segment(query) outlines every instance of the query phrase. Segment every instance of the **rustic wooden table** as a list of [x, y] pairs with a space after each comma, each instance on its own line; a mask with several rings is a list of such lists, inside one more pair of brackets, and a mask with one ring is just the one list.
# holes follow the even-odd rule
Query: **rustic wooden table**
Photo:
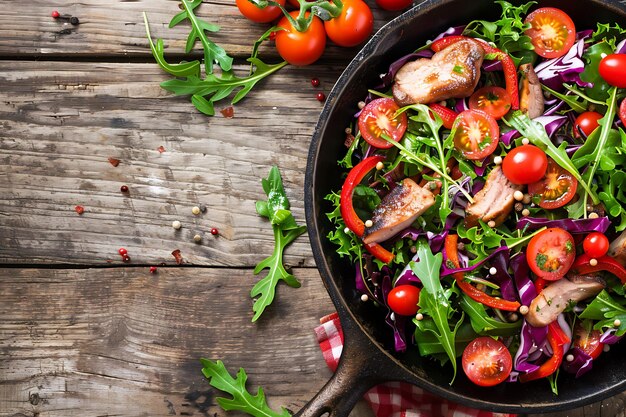
[[[5, 1], [0, 23], [0, 263], [0, 416], [20, 417], [226, 415], [216, 406], [216, 394], [201, 375], [199, 357], [221, 359], [233, 371], [243, 366], [249, 374], [249, 387], [264, 386], [271, 405], [298, 411], [330, 377], [312, 332], [320, 317], [334, 310], [315, 268], [306, 235], [289, 247], [285, 258], [303, 287], [295, 290], [280, 284], [275, 302], [257, 323], [251, 323], [252, 301], [247, 293], [259, 278], [252, 273], [253, 266], [273, 250], [273, 238], [269, 224], [255, 213], [254, 201], [264, 197], [260, 182], [274, 163], [280, 167], [296, 220], [304, 223], [303, 182], [309, 140], [322, 105], [314, 98], [318, 91], [327, 92], [356, 50], [329, 46], [322, 61], [305, 68], [286, 67], [260, 84], [235, 108], [234, 118], [202, 116], [185, 98], [172, 97], [158, 86], [167, 76], [155, 64], [149, 52], [141, 12], [148, 12], [154, 37], [163, 37], [169, 51], [181, 51], [187, 34], [184, 27], [168, 30], [167, 23], [178, 10], [175, 0], [85, 0], [81, 2], [54, 0]], [[231, 0], [219, 0], [203, 4], [198, 13], [223, 28], [212, 38], [236, 58], [236, 71], [245, 71], [252, 44], [268, 27], [244, 20]], [[577, 410], [549, 416], [624, 416], [624, 394]], [[51, 18], [53, 9], [79, 17], [80, 25], [75, 27]], [[263, 46], [260, 53], [267, 62], [279, 62], [272, 46]], [[376, 11], [376, 29], [398, 14]], [[117, 252], [120, 247], [127, 248], [132, 262], [124, 264]], [[192, 215], [192, 206], [206, 205], [205, 214]], [[184, 260], [179, 267], [171, 253], [178, 248]], [[322, 81], [316, 90], [309, 82], [314, 76]], [[149, 274], [150, 265], [160, 265], [156, 275]], [[192, 241], [195, 234], [203, 235], [201, 245]], [[352, 414], [364, 416], [369, 413], [362, 407]], [[83, 215], [76, 214], [75, 205], [85, 206]], [[171, 225], [178, 219], [183, 228], [175, 231]], [[217, 238], [208, 232], [214, 227], [220, 230]], [[129, 193], [120, 192], [121, 184], [129, 186]], [[115, 168], [107, 158], [121, 160]]]

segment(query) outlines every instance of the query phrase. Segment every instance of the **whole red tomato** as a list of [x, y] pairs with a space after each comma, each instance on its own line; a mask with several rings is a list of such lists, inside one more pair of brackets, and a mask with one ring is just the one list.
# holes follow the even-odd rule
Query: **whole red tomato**
[[[258, 7], [248, 0], [236, 0], [236, 5], [243, 16], [252, 21], [260, 23], [268, 23], [278, 18], [282, 14], [282, 10], [276, 6], [268, 6], [262, 9]], [[286, 0], [275, 0], [279, 5], [284, 6]]]
[[343, 0], [343, 7], [341, 13], [336, 17], [324, 22], [325, 29], [328, 36], [335, 44], [345, 47], [350, 47], [358, 45], [368, 39], [373, 30], [373, 15], [368, 5], [362, 0]]
[[381, 8], [385, 10], [392, 11], [397, 11], [405, 9], [412, 5], [412, 0], [376, 0], [376, 4]]
[[[304, 32], [299, 32], [290, 22], [285, 16], [279, 21], [278, 26], [285, 30], [277, 30], [275, 41], [277, 50], [281, 57], [290, 64], [298, 66], [303, 66], [311, 64], [321, 57], [324, 51], [326, 44], [326, 35], [322, 21], [316, 16], [314, 16], [309, 27]], [[295, 19], [298, 17], [299, 11], [293, 11], [289, 14]]]

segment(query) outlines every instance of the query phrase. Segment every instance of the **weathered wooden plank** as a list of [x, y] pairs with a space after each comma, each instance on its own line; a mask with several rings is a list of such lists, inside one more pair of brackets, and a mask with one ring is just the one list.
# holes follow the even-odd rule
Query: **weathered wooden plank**
[[[173, 415], [223, 415], [215, 403], [216, 392], [210, 388], [200, 373], [199, 357], [219, 358], [233, 371], [244, 366], [249, 376], [249, 387], [264, 386], [272, 406], [296, 410], [315, 394], [330, 376], [312, 332], [320, 317], [332, 311], [332, 306], [315, 269], [296, 269], [295, 273], [303, 285], [299, 290], [280, 285], [274, 303], [258, 323], [251, 323], [251, 301], [247, 294], [255, 279], [249, 270], [205, 268], [160, 268], [155, 276], [145, 268], [74, 270], [0, 269], [0, 416], [86, 417], [107, 415], [155, 417]], [[542, 417], [594, 417], [623, 416], [624, 394], [603, 402], [565, 413], [549, 414]], [[361, 407], [356, 416], [366, 416]], [[234, 417], [244, 414], [228, 413]]]
[[[144, 28], [142, 12], [147, 11], [154, 37], [163, 37], [168, 53], [183, 54], [188, 31], [185, 25], [171, 29], [167, 28], [169, 21], [178, 11], [178, 1], [168, 0], [130, 1], [118, 0], [69, 2], [61, 0], [35, 0], [21, 3], [18, 7], [6, 7], [0, 18], [0, 56], [29, 56], [120, 57], [135, 56], [148, 57], [150, 53]], [[233, 0], [205, 1], [198, 9], [198, 15], [210, 22], [221, 26], [221, 31], [211, 34], [211, 39], [222, 47], [232, 56], [249, 57], [253, 44], [271, 25], [247, 21], [239, 12]], [[345, 61], [347, 55], [354, 55], [359, 48], [339, 48], [329, 43], [324, 58]], [[52, 19], [50, 14], [54, 10], [78, 17], [82, 23], [78, 26]], [[375, 30], [400, 13], [383, 12], [374, 6]], [[260, 52], [268, 59], [279, 59], [274, 46], [266, 44]]]
[[[322, 106], [315, 98], [316, 91], [328, 91], [341, 69], [336, 67], [320, 69], [287, 67], [263, 81], [235, 108], [235, 118], [229, 119], [221, 116], [207, 117], [197, 112], [186, 98], [169, 96], [158, 84], [168, 77], [152, 64], [123, 64], [50, 62], [46, 63], [6, 61], [0, 63], [0, 193], [0, 263], [72, 263], [97, 264], [122, 261], [116, 249], [126, 246], [133, 262], [146, 264], [173, 263], [172, 250], [181, 249], [185, 263], [230, 266], [252, 266], [273, 251], [273, 236], [268, 222], [255, 213], [254, 202], [265, 197], [260, 183], [274, 163], [280, 167], [296, 219], [304, 225], [303, 182], [310, 137]], [[313, 266], [308, 240], [304, 235], [288, 249], [287, 263]], [[195, 217], [190, 210], [197, 205], [206, 205], [207, 213]], [[316, 89], [309, 84], [312, 76], [320, 76], [322, 86]], [[183, 228], [177, 231], [170, 226], [174, 220], [182, 221]], [[195, 244], [192, 237], [197, 233], [203, 236], [202, 245]], [[75, 205], [84, 205], [85, 211], [81, 217], [74, 210]], [[115, 168], [107, 161], [110, 156], [122, 162]], [[219, 238], [209, 232], [214, 226], [220, 230]], [[122, 184], [129, 186], [129, 194], [119, 191]], [[157, 150], [161, 145], [167, 150], [163, 154]]]

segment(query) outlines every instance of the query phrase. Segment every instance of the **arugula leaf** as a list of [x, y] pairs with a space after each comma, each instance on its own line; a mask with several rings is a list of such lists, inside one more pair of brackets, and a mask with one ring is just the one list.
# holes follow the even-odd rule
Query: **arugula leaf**
[[479, 335], [500, 336], [512, 336], [518, 334], [522, 324], [522, 319], [512, 323], [499, 321], [492, 318], [487, 313], [484, 305], [470, 298], [466, 294], [461, 294], [461, 298], [460, 305], [463, 310], [469, 316], [471, 325], [474, 331]]
[[449, 319], [455, 311], [450, 300], [453, 290], [445, 291], [440, 282], [440, 270], [443, 257], [442, 253], [433, 254], [426, 240], [420, 239], [416, 245], [418, 262], [413, 261], [409, 263], [412, 270], [421, 281], [423, 285], [418, 304], [423, 315], [432, 318], [436, 329], [427, 328], [422, 320], [412, 320], [422, 331], [429, 332], [437, 337], [452, 364], [454, 373], [450, 385], [455, 380], [457, 369], [455, 339], [457, 331], [463, 320], [464, 315], [450, 328]]
[[233, 58], [229, 56], [223, 48], [208, 39], [205, 32], [218, 32], [220, 27], [197, 18], [194, 13], [194, 9], [202, 3], [202, 0], [194, 0], [191, 2], [187, 0], [181, 0], [183, 11], [177, 14], [170, 22], [169, 27], [171, 28], [188, 19], [192, 28], [187, 40], [185, 51], [187, 53], [191, 52], [198, 39], [201, 43], [204, 51], [204, 60], [205, 70], [207, 74], [213, 73], [213, 61], [218, 62], [222, 70], [229, 71], [232, 67]]
[[263, 189], [268, 197], [266, 201], [256, 201], [256, 209], [258, 214], [269, 219], [272, 226], [275, 243], [273, 254], [257, 264], [253, 272], [257, 276], [263, 269], [269, 268], [268, 274], [254, 285], [250, 293], [251, 298], [257, 298], [253, 305], [253, 322], [259, 318], [263, 312], [273, 301], [277, 284], [282, 280], [289, 286], [297, 288], [302, 284], [284, 268], [283, 257], [284, 249], [298, 237], [306, 231], [306, 226], [298, 226], [289, 209], [290, 205], [284, 189], [281, 176], [277, 167], [273, 165], [267, 179], [262, 180]]
[[[221, 77], [209, 73], [204, 80], [196, 76], [189, 76], [185, 79], [174, 79], [161, 83], [161, 87], [177, 95], [191, 95], [197, 99], [193, 103], [195, 106], [199, 97], [205, 98], [200, 107], [196, 106], [198, 110], [205, 114], [210, 116], [214, 115], [214, 103], [227, 97], [237, 88], [241, 88], [232, 99], [231, 104], [236, 104], [262, 79], [277, 71], [288, 63], [284, 61], [278, 64], [270, 65], [266, 64], [258, 58], [249, 58], [248, 61], [253, 64], [256, 68], [252, 74], [246, 77], [236, 77], [231, 70], [222, 72]], [[206, 99], [207, 95], [211, 98]]]
[[482, 20], [474, 20], [467, 25], [463, 32], [465, 36], [477, 37], [494, 43], [497, 47], [510, 55], [515, 63], [516, 67], [524, 63], [530, 63], [534, 61], [537, 55], [534, 52], [534, 47], [529, 36], [525, 34], [525, 31], [530, 28], [530, 24], [525, 24], [523, 15], [527, 14], [528, 10], [537, 2], [533, 1], [518, 6], [514, 6], [510, 3], [506, 1], [496, 1], [502, 8], [501, 18], [494, 22]]
[[[602, 290], [590, 304], [585, 309], [580, 315], [580, 318], [586, 319], [590, 319], [598, 321], [594, 326], [594, 329], [600, 330], [610, 328], [617, 328], [615, 335], [619, 337], [626, 334], [626, 308], [612, 297], [609, 294], [606, 290]], [[619, 326], [615, 326], [617, 320], [619, 320]]]
[[[416, 327], [415, 332], [415, 339], [420, 355], [425, 357], [430, 356], [434, 356], [441, 361], [442, 365], [448, 362], [449, 358], [444, 349], [437, 336], [437, 328], [431, 317], [424, 317], [420, 322], [420, 326]], [[475, 339], [478, 335], [469, 323], [462, 323], [459, 328], [455, 336], [455, 351], [457, 356], [461, 356], [465, 346]]]
[[505, 123], [514, 128], [524, 137], [528, 139], [531, 143], [540, 148], [561, 167], [571, 173], [578, 181], [592, 199], [595, 205], [599, 202], [598, 197], [595, 192], [591, 190], [589, 185], [585, 182], [567, 154], [565, 148], [567, 144], [564, 142], [557, 148], [548, 136], [544, 128], [539, 122], [532, 120], [525, 114], [519, 110], [514, 112], [511, 116]]
[[244, 369], [240, 368], [235, 378], [231, 376], [221, 360], [214, 362], [208, 359], [203, 358], [199, 360], [203, 366], [202, 371], [203, 375], [208, 379], [210, 385], [226, 393], [230, 394], [233, 398], [227, 398], [221, 397], [217, 398], [217, 402], [220, 407], [226, 411], [236, 410], [244, 412], [252, 416], [259, 417], [290, 417], [291, 415], [285, 408], [281, 408], [281, 412], [276, 412], [268, 406], [263, 389], [260, 386], [255, 396], [249, 393], [246, 387], [247, 379], [247, 375]]

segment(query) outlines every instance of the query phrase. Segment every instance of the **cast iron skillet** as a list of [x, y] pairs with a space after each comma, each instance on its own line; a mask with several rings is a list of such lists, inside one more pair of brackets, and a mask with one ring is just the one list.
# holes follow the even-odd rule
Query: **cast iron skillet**
[[[390, 63], [413, 50], [448, 27], [466, 23], [474, 19], [491, 19], [499, 17], [500, 7], [491, 0], [425, 0], [382, 28], [366, 45], [344, 71], [329, 95], [314, 132], [308, 158], [305, 183], [305, 201], [306, 217], [313, 253], [324, 283], [339, 314], [345, 337], [344, 349], [337, 372], [324, 387], [296, 416], [318, 417], [328, 412], [332, 416], [347, 416], [355, 403], [367, 389], [382, 381], [407, 381], [445, 398], [472, 407], [501, 412], [551, 412], [577, 407], [606, 398], [626, 389], [626, 341], [614, 346], [594, 363], [594, 369], [577, 381], [563, 372], [558, 376], [559, 396], [553, 395], [546, 380], [522, 384], [504, 384], [491, 388], [482, 388], [470, 383], [460, 368], [455, 383], [450, 387], [451, 369], [441, 366], [435, 361], [419, 357], [414, 349], [402, 354], [393, 353], [391, 333], [383, 320], [383, 315], [370, 304], [361, 302], [355, 290], [353, 266], [343, 261], [336, 255], [334, 246], [325, 237], [332, 229], [324, 214], [331, 210], [324, 196], [331, 191], [341, 189], [342, 177], [336, 162], [344, 152], [345, 127], [353, 122], [358, 102], [364, 98], [368, 89], [379, 84], [379, 74], [386, 72]], [[597, 22], [619, 22], [624, 28], [626, 20], [626, 5], [617, 0], [539, 1], [539, 6], [554, 6], [565, 10], [573, 19], [578, 29], [595, 28]]]

